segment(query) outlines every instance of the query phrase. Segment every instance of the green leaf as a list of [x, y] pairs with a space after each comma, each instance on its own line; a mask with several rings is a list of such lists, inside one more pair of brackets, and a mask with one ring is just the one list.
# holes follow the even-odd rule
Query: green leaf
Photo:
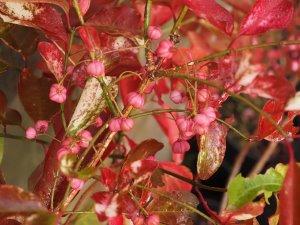
[[96, 171], [96, 169], [92, 167], [87, 167], [83, 169], [78, 172], [77, 175], [79, 179], [87, 180], [88, 179], [95, 175]]
[[97, 218], [96, 214], [85, 214], [78, 216], [74, 224], [75, 225], [89, 225], [93, 224], [94, 225], [99, 225], [103, 224], [99, 222]]
[[257, 196], [266, 192], [279, 192], [283, 181], [283, 176], [273, 168], [271, 168], [264, 174], [260, 174], [253, 178], [245, 178], [241, 176], [241, 174], [237, 175], [230, 183], [228, 187], [228, 196], [229, 200], [228, 209], [233, 210], [241, 207], [245, 204], [253, 201]]

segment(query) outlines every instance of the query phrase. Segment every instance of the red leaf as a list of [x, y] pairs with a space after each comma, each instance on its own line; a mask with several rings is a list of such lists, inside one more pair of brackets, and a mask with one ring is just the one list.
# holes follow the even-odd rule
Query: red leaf
[[294, 152], [292, 148], [290, 143], [288, 143], [288, 148], [290, 157], [289, 166], [283, 183], [282, 188], [279, 194], [280, 208], [280, 212], [279, 225], [296, 225], [300, 224], [300, 218], [299, 214], [300, 210], [300, 188], [299, 190], [300, 184], [300, 166], [296, 164], [294, 156]]
[[256, 217], [260, 215], [264, 212], [265, 203], [264, 199], [261, 199], [261, 200], [257, 202], [253, 202], [249, 203], [238, 209], [233, 211], [227, 210], [223, 210], [220, 214], [221, 222], [222, 220], [223, 224], [236, 224], [233, 222], [240, 221], [245, 221]]
[[139, 144], [133, 149], [129, 152], [123, 164], [123, 166], [125, 166], [130, 163], [140, 160], [146, 159], [151, 156], [154, 156], [156, 153], [157, 152], [163, 148], [163, 144], [154, 139], [149, 139], [144, 141]]
[[[284, 112], [284, 104], [285, 103], [272, 100], [268, 100], [263, 108], [263, 111], [269, 114], [276, 123], [279, 124], [283, 116]], [[258, 126], [258, 139], [261, 140], [267, 136], [273, 133], [276, 129], [264, 116], [260, 116]]]
[[123, 216], [121, 215], [119, 216], [117, 216], [109, 219], [108, 221], [108, 225], [123, 225]]
[[[154, 1], [152, 6], [151, 13], [151, 19], [150, 24], [154, 26], [160, 26], [171, 20], [182, 6], [182, 1], [180, 0], [169, 0], [165, 1]], [[134, 5], [139, 13], [141, 14], [141, 18], [144, 18], [144, 16], [145, 2], [134, 0]]]
[[185, 225], [198, 224], [194, 219], [195, 213], [186, 207], [179, 204], [174, 203], [173, 199], [184, 203], [196, 209], [199, 203], [198, 199], [195, 195], [190, 192], [182, 191], [173, 191], [165, 193], [169, 198], [167, 198], [160, 196], [155, 197], [150, 203], [147, 207], [147, 212], [150, 214], [157, 214], [160, 218], [160, 224]]
[[49, 120], [58, 110], [59, 105], [49, 100], [49, 93], [50, 87], [53, 83], [53, 81], [43, 76], [40, 78], [38, 78], [32, 74], [30, 72], [28, 69], [23, 69], [20, 78], [18, 85], [18, 92], [21, 102], [29, 116], [35, 121], [40, 119], [44, 119]]
[[206, 180], [210, 178], [218, 169], [221, 165], [223, 161], [225, 155], [226, 147], [226, 138], [228, 130], [226, 126], [215, 121], [216, 122], [212, 122], [206, 135], [202, 135], [200, 138], [199, 147], [199, 151], [197, 163], [197, 169], [198, 175], [201, 180]]
[[192, 11], [197, 15], [204, 18], [210, 22], [212, 24], [224, 32], [229, 35], [231, 35], [233, 30], [234, 25], [234, 21], [233, 17], [228, 11], [215, 1], [213, 0], [184, 0], [184, 4], [186, 4], [189, 8]]
[[100, 40], [99, 36], [97, 32], [93, 27], [85, 26], [81, 26], [79, 29], [79, 33], [82, 40], [85, 45], [85, 46], [88, 50], [89, 51], [96, 51], [100, 49]]
[[[61, 142], [65, 134], [63, 128], [61, 131], [55, 138], [50, 145], [46, 155], [43, 163], [37, 167], [36, 171], [34, 171], [34, 176], [39, 178], [37, 181], [32, 181], [33, 191], [39, 198], [46, 207], [50, 207], [51, 192], [48, 191], [53, 187], [56, 177], [56, 173], [52, 171], [57, 171], [59, 168], [59, 162], [57, 159], [57, 152], [61, 147]], [[65, 193], [66, 186], [67, 184], [65, 176], [59, 176], [56, 183], [56, 189], [54, 201], [54, 207], [56, 207], [57, 203], [61, 201]], [[38, 177], [38, 173], [40, 173], [39, 175]]]
[[61, 81], [62, 77], [63, 79], [64, 67], [64, 62], [63, 57], [61, 53], [57, 47], [55, 45], [48, 42], [39, 42], [38, 47], [38, 49], [41, 55], [46, 62], [48, 68], [55, 77], [57, 81]]
[[43, 206], [39, 200], [34, 194], [27, 192], [22, 189], [15, 186], [9, 185], [1, 185], [0, 188], [0, 209], [1, 217], [24, 214], [26, 215], [39, 212], [46, 212], [46, 210]]
[[52, 6], [48, 4], [38, 3], [29, 3], [24, 1], [10, 2], [5, 1], [5, 3], [0, 3], [0, 16], [5, 22], [37, 28], [42, 30], [49, 39], [60, 42], [66, 43], [67, 39], [67, 35], [61, 16]]
[[7, 103], [7, 99], [5, 94], [0, 89], [0, 115], [1, 115], [6, 111]]
[[[158, 123], [163, 131], [167, 136], [169, 140], [170, 145], [174, 143], [178, 138], [179, 132], [178, 134], [178, 129], [175, 121], [168, 118], [171, 115], [168, 113], [162, 113], [158, 115], [153, 115], [155, 119]], [[170, 107], [166, 105], [162, 105], [162, 108], [166, 109], [170, 108]], [[176, 113], [173, 113], [174, 117], [178, 117]]]
[[137, 76], [131, 76], [121, 80], [120, 83], [120, 92], [123, 103], [125, 106], [127, 103], [127, 97], [128, 93], [135, 91], [137, 91], [137, 89], [141, 81]]
[[78, 1], [81, 14], [81, 15], [85, 15], [87, 12], [90, 6], [91, 2], [91, 0], [80, 0]]
[[97, 14], [90, 18], [88, 20], [86, 24], [89, 26], [93, 26], [97, 31], [113, 34], [122, 34], [126, 35], [135, 34], [139, 34], [141, 31], [141, 27], [140, 16], [134, 8], [126, 7], [103, 7]]
[[112, 218], [118, 216], [120, 213], [120, 207], [118, 201], [118, 195], [112, 194], [113, 193], [102, 192], [98, 192], [94, 194], [93, 193], [92, 198], [96, 203], [95, 206], [95, 210], [99, 221], [104, 221], [108, 219], [106, 218]]
[[[188, 183], [174, 177], [170, 175], [164, 173], [162, 178], [164, 185], [165, 186], [157, 188], [158, 190], [167, 192], [170, 191], [178, 190], [187, 191], [191, 191], [192, 187], [192, 185]], [[190, 170], [186, 167], [172, 162], [163, 162], [159, 163], [159, 165], [160, 169], [161, 168], [180, 175], [184, 177], [189, 179], [193, 179], [193, 175]]]
[[101, 174], [100, 181], [111, 191], [113, 191], [116, 185], [116, 178], [117, 176], [115, 172], [108, 168], [104, 168], [101, 170]]
[[69, 5], [67, 1], [63, 0], [0, 0], [0, 2], [9, 2], [16, 3], [14, 2], [23, 3], [43, 3], [54, 4], [62, 8], [67, 15], [69, 10]]
[[285, 101], [294, 95], [295, 91], [293, 86], [292, 85], [286, 78], [277, 76], [258, 76], [250, 85], [245, 88], [242, 92], [250, 95], [254, 97], [255, 97], [259, 96], [264, 98], [277, 100], [284, 101]]
[[119, 189], [123, 190], [129, 187], [130, 185], [142, 182], [143, 181], [149, 179], [158, 166], [158, 162], [153, 160], [149, 160], [145, 159], [147, 160], [141, 160], [135, 161], [129, 164], [122, 168], [122, 171], [120, 172], [118, 185]]
[[257, 0], [250, 12], [245, 18], [242, 23], [240, 27], [239, 36], [244, 35], [254, 35], [261, 34], [271, 29], [283, 29], [287, 27], [290, 22], [292, 18], [294, 9], [291, 0]]

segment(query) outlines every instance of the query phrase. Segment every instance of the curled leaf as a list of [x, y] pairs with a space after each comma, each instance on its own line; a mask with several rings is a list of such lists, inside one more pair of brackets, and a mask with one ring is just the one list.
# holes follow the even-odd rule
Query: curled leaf
[[200, 179], [205, 180], [209, 179], [218, 169], [222, 163], [225, 155], [226, 147], [226, 142], [227, 130], [228, 130], [226, 126], [217, 122], [213, 122], [210, 126], [208, 132], [204, 135], [200, 137], [199, 150], [198, 158], [197, 163], [197, 172]]
[[[102, 88], [99, 81], [95, 78], [92, 78], [87, 81], [84, 89], [82, 93], [79, 101], [73, 114], [68, 127], [68, 131], [70, 135], [75, 135], [90, 125], [104, 108], [106, 107], [106, 104]], [[104, 81], [107, 85], [111, 83], [112, 79], [111, 77], [104, 77]], [[112, 92], [116, 94], [116, 86], [114, 86]]]

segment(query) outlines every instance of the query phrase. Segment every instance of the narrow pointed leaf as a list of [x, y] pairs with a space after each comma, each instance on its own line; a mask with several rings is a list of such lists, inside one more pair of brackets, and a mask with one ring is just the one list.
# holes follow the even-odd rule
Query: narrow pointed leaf
[[260, 174], [253, 178], [245, 178], [241, 176], [241, 174], [237, 175], [228, 185], [228, 193], [227, 191], [229, 201], [228, 205], [228, 209], [231, 210], [237, 209], [248, 203], [252, 202], [258, 195], [267, 192], [279, 192], [283, 181], [283, 176], [273, 168], [271, 168], [264, 174]]
[[300, 184], [300, 166], [296, 164], [295, 160], [290, 160], [288, 170], [287, 170], [285, 178], [283, 182], [282, 188], [279, 194], [280, 207], [280, 211], [279, 224], [282, 225], [295, 225], [300, 224], [300, 214], [299, 216], [300, 208], [300, 188], [299, 190]]

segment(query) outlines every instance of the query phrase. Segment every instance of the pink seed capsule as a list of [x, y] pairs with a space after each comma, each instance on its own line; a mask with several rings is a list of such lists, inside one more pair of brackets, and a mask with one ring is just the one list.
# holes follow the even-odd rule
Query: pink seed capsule
[[115, 117], [117, 118], [112, 118], [109, 123], [109, 128], [112, 132], [116, 132], [121, 130], [121, 118], [119, 118]]
[[71, 181], [71, 186], [73, 189], [78, 190], [78, 191], [82, 189], [85, 183], [84, 181], [76, 178], [73, 178]]
[[38, 120], [35, 124], [35, 128], [38, 133], [45, 133], [48, 129], [49, 125], [47, 121], [45, 120]]
[[60, 104], [65, 102], [66, 98], [67, 90], [63, 85], [55, 84], [53, 84], [50, 89], [49, 95], [49, 99], [55, 102], [60, 103]]
[[59, 160], [64, 156], [70, 153], [69, 149], [68, 149], [64, 147], [63, 147], [59, 149], [56, 154], [57, 159]]
[[162, 34], [162, 31], [160, 27], [153, 26], [149, 26], [147, 30], [147, 34], [149, 38], [149, 39], [153, 40], [157, 40], [161, 38]]
[[199, 125], [203, 127], [208, 127], [211, 121], [209, 119], [206, 114], [200, 113], [202, 114], [198, 114], [193, 118], [195, 119], [193, 119], [196, 124]]
[[200, 102], [206, 102], [209, 96], [208, 90], [206, 89], [200, 89], [202, 90], [198, 90], [197, 95], [197, 100]]
[[79, 153], [80, 149], [79, 143], [73, 138], [69, 137], [67, 138], [63, 141], [62, 146], [69, 150], [71, 153], [75, 154]]
[[151, 214], [151, 216], [150, 214], [146, 220], [146, 224], [149, 225], [159, 225], [160, 223], [160, 219], [158, 215], [156, 214]]
[[196, 124], [195, 123], [194, 130], [195, 134], [202, 135], [206, 134], [208, 130], [209, 126], [204, 126]]
[[89, 143], [92, 139], [93, 138], [91, 133], [90, 132], [86, 130], [82, 130], [79, 134], [79, 136], [78, 134], [80, 140], [79, 141], [79, 146], [83, 148], [85, 148], [89, 146]]
[[209, 107], [205, 108], [202, 112], [202, 114], [206, 115], [207, 119], [211, 122], [215, 120], [216, 118], [216, 113], [215, 109], [211, 107]]
[[169, 59], [172, 58], [173, 54], [172, 49], [174, 48], [174, 44], [170, 41], [168, 40], [164, 40], [160, 42], [156, 51], [157, 56], [163, 58]]
[[96, 60], [91, 62], [87, 65], [86, 69], [87, 73], [93, 76], [98, 77], [104, 75], [105, 72], [104, 65], [102, 62]]
[[128, 103], [134, 107], [135, 108], [139, 109], [143, 107], [144, 105], [144, 99], [141, 94], [140, 94], [136, 92], [130, 92], [127, 96]]
[[156, 84], [154, 83], [156, 82], [151, 82], [148, 86], [144, 91], [145, 94], [150, 94], [154, 88]]
[[185, 96], [183, 92], [178, 90], [174, 90], [170, 92], [170, 98], [175, 104], [179, 104], [184, 102], [184, 98]]
[[189, 143], [186, 141], [182, 140], [178, 140], [174, 142], [172, 146], [172, 152], [175, 153], [180, 153], [178, 154], [182, 153], [181, 154], [186, 152], [189, 151], [190, 147]]
[[98, 128], [102, 126], [103, 125], [103, 121], [101, 117], [97, 117], [95, 120], [94, 125]]
[[134, 121], [130, 118], [122, 118], [121, 121], [121, 130], [125, 131], [129, 131], [133, 128], [134, 124]]
[[35, 139], [37, 135], [37, 134], [36, 130], [32, 127], [30, 127], [26, 129], [26, 138], [30, 140]]

